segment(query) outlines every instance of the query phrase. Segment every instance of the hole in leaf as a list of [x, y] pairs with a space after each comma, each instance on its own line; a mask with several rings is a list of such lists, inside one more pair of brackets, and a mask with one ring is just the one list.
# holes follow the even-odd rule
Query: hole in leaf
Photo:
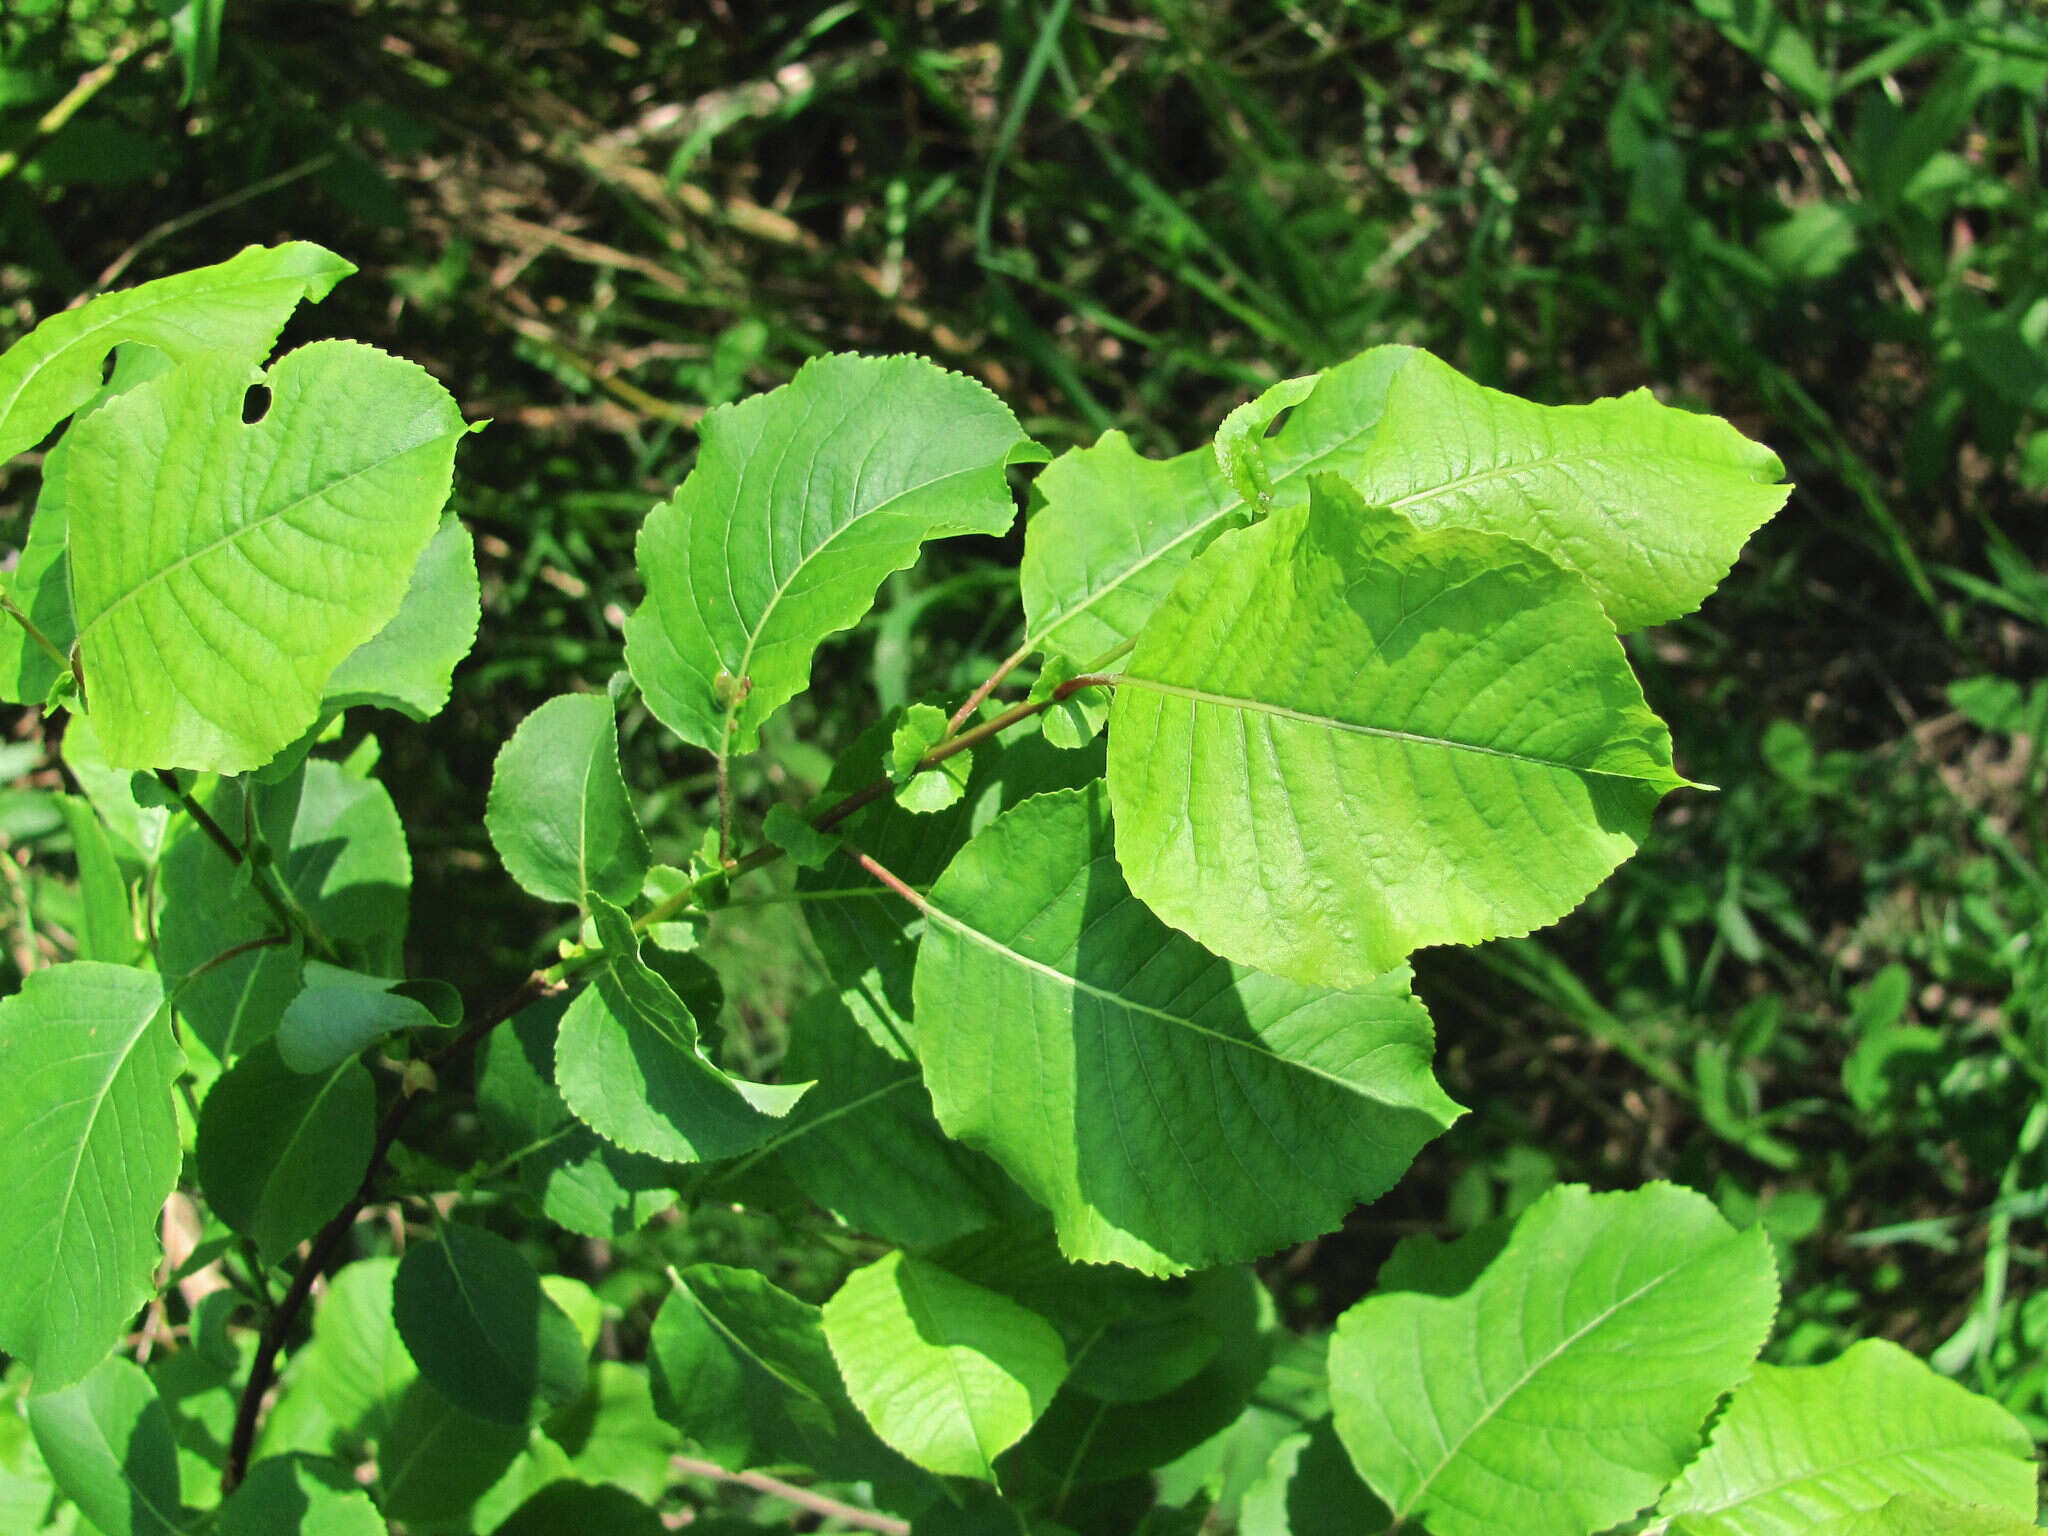
[[1291, 406], [1281, 409], [1269, 422], [1265, 430], [1261, 435], [1265, 438], [1271, 438], [1277, 436], [1287, 420], [1292, 416], [1295, 407]]
[[262, 422], [271, 405], [271, 392], [268, 387], [261, 385], [250, 386], [244, 397], [242, 415], [243, 424], [252, 425]]
[[102, 361], [100, 382], [103, 387], [112, 382], [118, 362], [118, 354], [116, 350], [110, 348]]

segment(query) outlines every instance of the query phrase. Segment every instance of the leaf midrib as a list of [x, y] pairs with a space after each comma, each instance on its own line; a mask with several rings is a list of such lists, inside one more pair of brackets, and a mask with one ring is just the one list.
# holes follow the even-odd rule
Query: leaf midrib
[[462, 434], [463, 428], [418, 442], [292, 499], [275, 511], [233, 529], [148, 575], [131, 587], [117, 595], [76, 631], [80, 645], [91, 631], [123, 605], [191, 565], [282, 519], [306, 504], [329, 495], [365, 475], [385, 469], [404, 458]]
[[1182, 686], [1126, 673], [1117, 678], [1119, 685], [1128, 685], [1223, 708], [1264, 714], [1330, 730], [1500, 758], [1533, 766], [1640, 783], [1660, 782], [1649, 775], [1599, 768], [1475, 743], [1338, 719], [1270, 702]]
[[1004, 959], [1106, 1003], [1174, 1025], [1222, 1044], [1234, 1046], [1276, 1065], [1311, 1075], [1364, 1100], [1375, 1097], [1362, 1087], [1310, 1063], [1281, 1056], [1258, 1042], [1245, 1040], [1201, 1025], [1193, 1020], [1135, 1000], [1072, 975], [1051, 964], [1031, 958], [934, 905], [926, 905], [926, 919], [952, 931]]

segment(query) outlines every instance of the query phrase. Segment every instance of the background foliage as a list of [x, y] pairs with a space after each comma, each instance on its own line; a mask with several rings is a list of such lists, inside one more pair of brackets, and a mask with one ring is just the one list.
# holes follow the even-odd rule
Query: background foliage
[[[1894, 1339], [2048, 1431], [2048, 1305], [2035, 1294], [2048, 1189], [2048, 884], [2041, 873], [2048, 602], [2039, 499], [2048, 488], [2048, 198], [2041, 157], [2048, 26], [2023, 2], [1541, 5], [868, 0], [757, 6], [236, 3], [212, 53], [190, 7], [24, 0], [0, 15], [0, 342], [87, 291], [218, 260], [247, 243], [312, 238], [365, 268], [285, 336], [353, 335], [425, 364], [489, 430], [463, 447], [454, 507], [480, 538], [486, 622], [448, 711], [424, 728], [382, 718], [380, 770], [410, 828], [416, 898], [408, 968], [474, 989], [519, 973], [537, 912], [487, 856], [483, 787], [512, 726], [574, 677], [599, 690], [620, 665], [637, 526], [690, 465], [704, 408], [780, 382], [823, 350], [921, 351], [982, 378], [1055, 450], [1117, 426], [1153, 455], [1195, 446], [1238, 399], [1383, 340], [1425, 345], [1481, 381], [1560, 403], [1638, 387], [1723, 415], [1783, 455], [1799, 490], [1700, 614], [1630, 638], [1630, 653], [1693, 778], [1722, 788], [1667, 807], [1644, 851], [1565, 925], [1536, 939], [1417, 959], [1417, 987], [1438, 1019], [1443, 1086], [1474, 1111], [1342, 1232], [1270, 1261], [1263, 1277], [1291, 1323], [1326, 1326], [1362, 1293], [1400, 1235], [1454, 1236], [1568, 1178], [1610, 1189], [1670, 1177], [1772, 1234], [1786, 1295], [1765, 1359], [1796, 1365], [1868, 1335]], [[936, 681], [958, 698], [1012, 648], [1022, 616], [995, 603], [1018, 549], [963, 539], [889, 582], [876, 613], [822, 656], [816, 689], [767, 726], [775, 769], [736, 765], [744, 805], [803, 804], [869, 718]], [[507, 1208], [497, 1227], [595, 1288], [618, 1355], [640, 1359], [668, 1265], [748, 1265], [814, 1302], [861, 1256], [745, 1191], [614, 1243], [543, 1237]], [[0, 750], [7, 989], [72, 946], [78, 859], [37, 714], [20, 715]], [[822, 972], [799, 923], [765, 886], [706, 936], [728, 978], [724, 1058], [749, 1078], [773, 1074], [790, 1009]], [[707, 762], [638, 709], [621, 719], [627, 783], [659, 863], [684, 864], [714, 818]], [[403, 1151], [419, 1189], [445, 1187], [489, 1147], [475, 1116], [416, 1117]], [[22, 460], [0, 490], [17, 535], [37, 482]], [[752, 1490], [697, 1481], [683, 1496], [702, 1507], [752, 1507]]]

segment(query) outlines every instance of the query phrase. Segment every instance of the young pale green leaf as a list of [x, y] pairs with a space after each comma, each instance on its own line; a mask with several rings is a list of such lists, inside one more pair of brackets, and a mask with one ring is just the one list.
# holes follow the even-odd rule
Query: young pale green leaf
[[1125, 1263], [1157, 1275], [1257, 1256], [1334, 1228], [1355, 1203], [1380, 1195], [1459, 1111], [1431, 1077], [1432, 1028], [1402, 969], [1349, 992], [1299, 985], [1230, 965], [1159, 921], [1127, 888], [1117, 866], [1105, 796], [1099, 787], [1037, 796], [1007, 812], [963, 850], [932, 889], [915, 980], [918, 1045], [940, 1123], [950, 1134], [987, 1151], [1056, 1217], [1062, 1250], [1077, 1261]]
[[479, 1227], [450, 1221], [442, 1226], [439, 1241], [411, 1246], [400, 1262], [394, 1283], [393, 1314], [401, 1337], [424, 1377], [458, 1409], [496, 1423], [521, 1426], [574, 1399], [584, 1386], [588, 1351], [567, 1314], [544, 1292], [540, 1278], [511, 1242]]
[[1033, 702], [1047, 701], [1049, 706], [1040, 718], [1042, 732], [1048, 744], [1065, 751], [1082, 747], [1099, 734], [1108, 717], [1110, 699], [1108, 688], [1098, 686], [1080, 687], [1062, 696], [1060, 690], [1080, 674], [1075, 664], [1067, 656], [1051, 656], [1029, 694]]
[[605, 1141], [575, 1118], [553, 1084], [559, 1023], [568, 1005], [557, 997], [534, 1004], [491, 1033], [477, 1085], [477, 1110], [494, 1141], [508, 1157], [517, 1157], [521, 1181], [549, 1219], [578, 1233], [601, 1239], [623, 1238], [675, 1203], [677, 1169], [657, 1159], [625, 1151]]
[[393, 1316], [393, 1294], [397, 1260], [375, 1256], [350, 1263], [332, 1277], [314, 1315], [311, 1342], [294, 1357], [294, 1369], [303, 1373], [305, 1386], [339, 1428], [382, 1441], [391, 1431], [399, 1405], [419, 1373], [399, 1334]]
[[1283, 380], [1267, 388], [1259, 396], [1229, 412], [1215, 436], [1214, 451], [1225, 480], [1246, 504], [1261, 513], [1271, 510], [1276, 487], [1260, 446], [1275, 418], [1305, 401], [1320, 384], [1321, 374]]
[[[1139, 456], [1122, 432], [1111, 431], [1090, 448], [1064, 453], [1039, 476], [1033, 490], [1044, 502], [1028, 523], [1021, 581], [1030, 644], [1086, 667], [1139, 633], [1188, 565], [1220, 532], [1252, 522], [1257, 508], [1233, 484], [1207, 446], [1162, 462]], [[1271, 483], [1274, 506], [1292, 505], [1307, 498], [1307, 478], [1318, 471], [1348, 474], [1359, 463], [1378, 423], [1389, 380], [1408, 358], [1408, 349], [1381, 346], [1324, 373], [1272, 437], [1259, 439], [1259, 460]]]
[[1720, 419], [1664, 406], [1644, 390], [1586, 405], [1549, 408], [1479, 386], [1426, 352], [1413, 351], [1389, 381], [1379, 424], [1360, 462], [1345, 475], [1367, 500], [1392, 506], [1421, 528], [1464, 527], [1520, 538], [1586, 578], [1617, 628], [1624, 632], [1690, 613], [1721, 582], [1747, 538], [1781, 509], [1790, 493], [1779, 458]]
[[355, 1485], [347, 1467], [298, 1455], [263, 1459], [251, 1467], [247, 1478], [220, 1508], [217, 1536], [387, 1536], [387, 1527], [367, 1495]]
[[945, 738], [949, 716], [934, 705], [919, 704], [910, 706], [892, 734], [887, 770], [895, 789], [895, 802], [912, 813], [927, 814], [946, 810], [961, 799], [972, 771], [972, 752], [957, 752], [932, 768], [919, 773], [918, 766], [922, 759]]
[[58, 802], [71, 842], [78, 869], [80, 908], [78, 958], [127, 965], [141, 957], [142, 940], [136, 933], [127, 880], [120, 867], [111, 838], [87, 799], [66, 794]]
[[695, 1018], [667, 981], [643, 963], [630, 921], [621, 910], [592, 892], [588, 901], [605, 958], [588, 986], [573, 1000], [561, 1022], [556, 1049], [555, 1080], [563, 1098], [579, 1119], [620, 1148], [675, 1162], [713, 1161], [750, 1151], [767, 1140], [811, 1085], [764, 1085], [730, 1077], [704, 1055]]
[[1043, 458], [1005, 406], [976, 382], [914, 357], [831, 356], [810, 361], [789, 384], [706, 416], [697, 465], [672, 500], [651, 512], [636, 552], [648, 597], [626, 627], [626, 660], [655, 714], [684, 740], [720, 753], [753, 751], [762, 721], [807, 686], [813, 653], [823, 638], [860, 620], [885, 576], [912, 563], [927, 539], [962, 534], [1001, 534], [1015, 518], [1005, 467]]
[[1500, 1253], [1466, 1292], [1449, 1297], [1403, 1292], [1370, 1295], [1341, 1318], [1330, 1351], [1330, 1385], [1337, 1431], [1361, 1474], [1402, 1523], [1413, 1518], [1438, 1536], [1477, 1536], [1511, 1529], [1521, 1536], [1581, 1536], [1625, 1520], [1651, 1502], [1694, 1452], [1706, 1414], [1748, 1369], [1769, 1329], [1777, 1295], [1770, 1244], [1760, 1227], [1737, 1234], [1703, 1196], [1674, 1186], [1652, 1185], [1631, 1193], [1595, 1196], [1581, 1186], [1560, 1186], [1524, 1212]]
[[[312, 759], [286, 780], [260, 786], [225, 780], [200, 799], [223, 828], [253, 824], [276, 853], [273, 869], [299, 903], [358, 970], [393, 975], [400, 969], [412, 870], [405, 836], [389, 794], [380, 783], [325, 760]], [[280, 934], [275, 917], [242, 875], [201, 830], [186, 820], [162, 860], [159, 962], [173, 983], [180, 1015], [216, 1059], [225, 1062], [269, 1038], [303, 987], [299, 946], [242, 947]]]
[[[88, 695], [110, 761], [131, 768], [187, 767], [228, 773], [259, 767], [317, 720], [330, 673], [397, 615], [416, 566], [435, 534], [450, 488], [455, 447], [468, 428], [449, 394], [421, 368], [357, 343], [324, 342], [301, 348], [264, 373], [234, 354], [207, 353], [114, 399], [73, 428], [66, 482], [73, 603]], [[255, 385], [268, 387], [270, 405], [260, 421], [244, 424], [244, 395]]]
[[42, 1391], [77, 1382], [104, 1358], [150, 1293], [161, 1251], [156, 1228], [162, 1206], [177, 1182], [181, 1150], [170, 1086], [184, 1062], [169, 1022], [160, 976], [140, 969], [82, 961], [30, 972], [15, 995], [0, 1001], [0, 1079], [9, 1085], [0, 1102], [0, 1144], [8, 1149], [7, 1194], [0, 1215], [0, 1347], [30, 1366]]
[[1638, 845], [1658, 798], [1675, 785], [1668, 732], [1647, 707], [1611, 625], [1582, 581], [1524, 543], [1466, 530], [1418, 531], [1396, 514], [1368, 507], [1338, 479], [1319, 476], [1310, 501], [1220, 540], [1191, 567], [1142, 635], [1112, 704], [1108, 777], [1121, 865], [1133, 891], [1167, 921], [1228, 958], [1304, 982], [1357, 985], [1397, 964], [1416, 947], [1523, 933], [1566, 914]]
[[241, 1058], [213, 1084], [200, 1109], [196, 1161], [202, 1189], [212, 1210], [230, 1227], [253, 1240], [266, 1259], [278, 1264], [333, 1216], [356, 1190], [368, 1166], [376, 1133], [376, 1088], [366, 1068], [351, 1056], [311, 1074], [294, 1069], [281, 1059], [275, 1042], [266, 1042]]
[[41, 1456], [59, 1490], [72, 1501], [103, 1536], [178, 1536], [189, 1529], [182, 1507], [177, 1450], [169, 1417], [145, 1371], [125, 1358], [110, 1358], [63, 1390], [31, 1397], [27, 1417]]
[[462, 1411], [424, 1379], [412, 1382], [401, 1399], [388, 1432], [378, 1442], [377, 1470], [380, 1508], [388, 1518], [410, 1524], [457, 1519], [468, 1515], [480, 1497], [492, 1489], [537, 1438], [528, 1428], [500, 1423]]
[[273, 1036], [281, 1063], [295, 1073], [328, 1073], [387, 1035], [406, 1030], [439, 1029], [456, 1020], [444, 1020], [417, 996], [396, 989], [401, 982], [308, 960], [304, 968], [304, 987], [285, 1008]]
[[450, 695], [453, 669], [472, 649], [480, 624], [481, 594], [471, 535], [452, 514], [446, 514], [416, 565], [397, 614], [374, 635], [346, 656], [328, 677], [322, 707], [325, 713], [360, 703], [397, 710], [416, 720], [426, 720], [444, 708]]
[[638, 894], [651, 857], [621, 773], [614, 707], [603, 694], [567, 694], [550, 700], [524, 719], [495, 762], [485, 818], [486, 829], [505, 866], [524, 890], [543, 899], [577, 905], [592, 890], [610, 902], [625, 902]]
[[1804, 1536], [1829, 1521], [1878, 1512], [1897, 1494], [1923, 1494], [2034, 1519], [2037, 1475], [2031, 1435], [2004, 1407], [1949, 1380], [1892, 1343], [1875, 1339], [1860, 1342], [1826, 1366], [1782, 1368], [1761, 1365], [1728, 1403], [1704, 1450], [1665, 1495], [1657, 1509], [1673, 1536]]
[[1045, 1320], [1008, 1298], [899, 1251], [850, 1274], [822, 1311], [826, 1338], [853, 1400], [883, 1440], [929, 1471], [995, 1482], [992, 1459], [1022, 1437], [1048, 1405], [1068, 1371], [1062, 1338]]
[[851, 1402], [826, 1340], [820, 1309], [782, 1291], [756, 1272], [700, 1263], [673, 1275], [675, 1286], [656, 1318], [649, 1344], [656, 1409], [720, 1465], [735, 1471], [784, 1461], [810, 1467], [822, 1476], [840, 1479], [876, 1478], [909, 1471], [901, 1459], [879, 1441]]
[[817, 1082], [769, 1145], [802, 1191], [855, 1229], [915, 1248], [929, 1247], [991, 1224], [1028, 1203], [996, 1164], [942, 1134], [916, 1062], [908, 1053], [901, 1026], [871, 989], [856, 987], [816, 995], [793, 1011], [783, 1069], [790, 1077]]
[[124, 868], [143, 870], [157, 867], [171, 820], [168, 808], [144, 805], [133, 792], [134, 773], [107, 764], [90, 715], [71, 715], [65, 726], [61, 744], [62, 760], [92, 806]]
[[292, 242], [274, 248], [248, 247], [229, 261], [104, 295], [81, 307], [53, 315], [0, 357], [0, 462], [31, 446], [99, 391], [104, 360], [118, 343], [143, 343], [182, 363], [210, 353], [224, 353], [253, 364], [266, 356], [291, 312], [303, 300], [317, 302], [356, 268], [313, 243]]

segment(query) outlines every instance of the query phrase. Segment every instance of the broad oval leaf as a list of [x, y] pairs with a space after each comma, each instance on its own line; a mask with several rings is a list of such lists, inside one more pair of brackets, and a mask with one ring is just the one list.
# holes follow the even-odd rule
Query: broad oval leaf
[[1028, 1200], [991, 1160], [945, 1136], [933, 1116], [928, 1090], [906, 1042], [907, 1026], [893, 1016], [871, 988], [857, 986], [816, 995], [793, 1011], [783, 1071], [815, 1084], [768, 1145], [803, 1192], [857, 1230], [918, 1249], [951, 1240], [1029, 1206]]
[[851, 1273], [822, 1311], [825, 1334], [850, 1396], [883, 1440], [920, 1465], [935, 1472], [995, 1482], [993, 1459], [1021, 1438], [1046, 1408], [1068, 1371], [1063, 1341], [1050, 1323], [1006, 1296], [959, 1278], [935, 1264], [898, 1252]]
[[1125, 1263], [1158, 1275], [1254, 1257], [1335, 1227], [1354, 1204], [1380, 1195], [1459, 1111], [1431, 1077], [1432, 1029], [1402, 970], [1351, 992], [1297, 985], [1231, 965], [1160, 922], [1127, 888], [1117, 867], [1101, 786], [1037, 796], [1008, 811], [964, 849], [932, 888], [915, 982], [918, 1045], [941, 1126], [992, 1156], [1055, 1215], [1062, 1250], [1077, 1261]]
[[637, 896], [650, 863], [650, 850], [634, 811], [621, 773], [615, 716], [611, 701], [604, 694], [567, 694], [551, 699], [524, 719], [496, 759], [484, 821], [495, 850], [516, 882], [532, 896], [577, 905], [590, 890], [617, 904]]
[[347, 1264], [332, 1277], [314, 1315], [311, 1341], [294, 1358], [294, 1372], [302, 1372], [305, 1385], [338, 1426], [379, 1442], [390, 1433], [401, 1401], [419, 1373], [393, 1321], [393, 1294], [398, 1260], [373, 1256]]
[[663, 1161], [617, 1148], [576, 1119], [554, 1085], [558, 1027], [567, 1005], [561, 998], [549, 998], [528, 1007], [489, 1035], [477, 1085], [477, 1111], [502, 1152], [518, 1159], [521, 1181], [551, 1221], [588, 1236], [610, 1240], [627, 1235], [676, 1202], [679, 1171]]
[[1465, 527], [1518, 537], [1585, 577], [1620, 632], [1667, 621], [1695, 610], [1727, 574], [1746, 539], [1780, 510], [1790, 493], [1779, 458], [1718, 418], [1662, 405], [1646, 389], [1584, 405], [1544, 406], [1477, 385], [1427, 352], [1413, 351], [1389, 381], [1379, 424], [1361, 461], [1346, 476], [1368, 501], [1393, 506], [1421, 528]]
[[309, 242], [289, 242], [273, 248], [249, 247], [226, 262], [121, 290], [51, 317], [0, 357], [0, 462], [37, 443], [59, 421], [86, 403], [100, 387], [103, 361], [118, 343], [143, 343], [181, 363], [210, 352], [226, 353], [254, 364], [267, 354], [287, 319], [301, 300], [317, 302], [356, 267], [339, 257]]
[[734, 1471], [786, 1461], [809, 1467], [822, 1476], [843, 1480], [890, 1477], [911, 1472], [899, 1456], [879, 1441], [850, 1400], [825, 1338], [821, 1310], [783, 1291], [755, 1271], [701, 1263], [670, 1274], [675, 1286], [657, 1314], [649, 1344], [656, 1409], [722, 1466]]
[[202, 1188], [213, 1211], [233, 1229], [252, 1239], [267, 1260], [280, 1262], [338, 1212], [357, 1189], [369, 1164], [376, 1135], [376, 1088], [365, 1066], [351, 1057], [309, 1074], [285, 1064], [272, 1040], [237, 1060], [209, 1089], [199, 1114], [196, 1162]]
[[1611, 625], [1580, 578], [1523, 543], [1466, 530], [1420, 531], [1326, 476], [1316, 479], [1311, 502], [1219, 540], [1187, 573], [1142, 635], [1112, 704], [1108, 779], [1120, 860], [1132, 890], [1166, 920], [1228, 958], [1304, 982], [1363, 984], [1419, 947], [1523, 933], [1566, 914], [1638, 845], [1659, 797], [1684, 781], [1672, 771], [1669, 733], [1647, 707]]
[[311, 961], [303, 969], [304, 988], [285, 1007], [273, 1037], [279, 1059], [294, 1073], [328, 1073], [391, 1033], [442, 1028], [460, 1019], [444, 1019], [396, 980]]
[[343, 659], [327, 679], [323, 704], [325, 712], [362, 703], [397, 710], [416, 720], [429, 719], [449, 702], [453, 670], [475, 644], [481, 617], [481, 592], [473, 543], [467, 530], [453, 514], [445, 514], [414, 570], [396, 616]]
[[571, 1319], [544, 1290], [539, 1276], [510, 1241], [473, 1225], [451, 1222], [442, 1226], [439, 1241], [414, 1245], [400, 1261], [394, 1282], [393, 1314], [405, 1346], [425, 1378], [455, 1406], [479, 1418], [506, 1425], [524, 1425], [576, 1397], [585, 1383], [587, 1350]]
[[469, 1515], [478, 1498], [492, 1489], [537, 1438], [527, 1427], [509, 1425], [473, 1415], [454, 1405], [425, 1379], [412, 1381], [399, 1403], [389, 1429], [377, 1444], [379, 1503], [383, 1513], [392, 1520], [424, 1523]]
[[750, 1151], [767, 1140], [811, 1085], [759, 1084], [728, 1076], [705, 1056], [694, 1017], [670, 985], [643, 962], [630, 921], [621, 910], [592, 893], [589, 902], [605, 960], [562, 1018], [556, 1045], [555, 1080], [564, 1099], [578, 1118], [619, 1147], [677, 1163], [712, 1161]]
[[813, 651], [825, 637], [860, 620], [887, 574], [912, 564], [926, 539], [963, 534], [1001, 534], [1015, 517], [1004, 469], [1043, 457], [1008, 409], [981, 385], [916, 357], [865, 358], [841, 355], [811, 360], [785, 386], [707, 415], [697, 464], [673, 498], [649, 514], [636, 547], [647, 599], [626, 625], [626, 660], [655, 714], [682, 739], [721, 753], [754, 749], [762, 721], [808, 684]]
[[1505, 1246], [1468, 1290], [1450, 1297], [1398, 1291], [1369, 1296], [1341, 1318], [1330, 1348], [1330, 1384], [1336, 1429], [1358, 1470], [1400, 1522], [1413, 1518], [1439, 1536], [1581, 1536], [1625, 1520], [1650, 1503], [1690, 1457], [1711, 1407], [1747, 1371], [1769, 1329], [1777, 1299], [1769, 1241], [1759, 1226], [1737, 1234], [1702, 1195], [1667, 1184], [1623, 1194], [1593, 1195], [1581, 1186], [1560, 1186], [1522, 1214]]
[[219, 1510], [218, 1536], [387, 1536], [388, 1529], [365, 1492], [355, 1486], [347, 1467], [302, 1456], [281, 1456], [258, 1462]]
[[[1161, 462], [1137, 455], [1124, 433], [1112, 431], [1090, 448], [1062, 454], [1037, 478], [1033, 493], [1044, 502], [1028, 523], [1021, 579], [1029, 643], [1085, 666], [1139, 634], [1187, 566], [1218, 534], [1252, 521], [1258, 510], [1227, 477], [1213, 448], [1203, 447]], [[1351, 473], [1372, 441], [1390, 380], [1409, 356], [1406, 348], [1378, 347], [1322, 374], [1275, 434], [1241, 447], [1254, 446], [1277, 507], [1304, 501], [1309, 477], [1318, 472]]]
[[[181, 767], [231, 773], [258, 767], [300, 737], [320, 714], [326, 683], [339, 664], [398, 614], [416, 566], [436, 531], [450, 488], [455, 447], [468, 428], [449, 394], [421, 368], [354, 342], [320, 342], [291, 353], [264, 374], [236, 354], [207, 353], [116, 398], [73, 428], [66, 482], [73, 600], [88, 697], [110, 762], [131, 768]], [[244, 424], [243, 396], [259, 383], [271, 392], [262, 420]]]
[[0, 1144], [8, 1148], [8, 1187], [0, 1218], [0, 1347], [31, 1366], [43, 1391], [78, 1381], [103, 1359], [153, 1290], [153, 1274], [161, 1255], [156, 1221], [179, 1176], [180, 1145], [170, 1085], [183, 1066], [158, 975], [123, 966], [82, 961], [30, 972], [18, 993], [0, 1002], [0, 1129]]
[[[311, 759], [289, 778], [265, 785], [224, 780], [201, 799], [221, 825], [240, 828], [248, 816], [275, 852], [274, 870], [323, 931], [361, 971], [393, 976], [399, 970], [409, 912], [410, 856], [395, 806], [382, 784], [324, 759]], [[173, 984], [179, 1014], [217, 1060], [225, 1063], [269, 1037], [305, 985], [297, 944], [250, 947], [257, 941], [280, 938], [276, 919], [212, 841], [186, 819], [162, 861], [159, 963]], [[299, 1034], [293, 1050], [313, 1044], [309, 1034]]]
[[1897, 1494], [1931, 1495], [2034, 1519], [2037, 1475], [2032, 1437], [2004, 1406], [1964, 1389], [1887, 1340], [1862, 1340], [1829, 1364], [1806, 1367], [1759, 1367], [1730, 1400], [1704, 1449], [1657, 1506], [1675, 1536], [1804, 1536], [1831, 1520], [1879, 1511]]
[[64, 1390], [33, 1396], [28, 1400], [28, 1419], [38, 1448], [55, 1484], [105, 1536], [178, 1536], [187, 1529], [183, 1516], [177, 1449], [170, 1418], [145, 1372], [126, 1358], [109, 1358]]

